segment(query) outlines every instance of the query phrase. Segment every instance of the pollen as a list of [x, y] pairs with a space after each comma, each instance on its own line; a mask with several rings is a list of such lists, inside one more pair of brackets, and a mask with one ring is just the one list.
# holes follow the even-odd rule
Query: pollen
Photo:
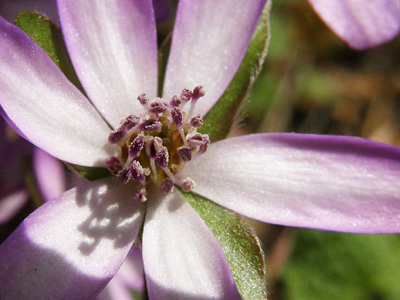
[[[122, 120], [119, 127], [109, 134], [108, 142], [118, 148], [118, 155], [109, 157], [106, 161], [109, 171], [125, 184], [133, 184], [133, 198], [142, 201], [146, 201], [146, 187], [153, 182], [160, 192], [166, 194], [173, 191], [176, 180], [176, 175], [183, 169], [185, 165], [205, 152], [210, 142], [208, 135], [199, 134], [196, 130], [204, 124], [200, 115], [193, 115], [197, 101], [206, 94], [202, 86], [197, 86], [192, 91], [185, 89], [178, 95], [173, 96], [169, 102], [157, 97], [152, 102], [144, 93], [136, 97], [145, 111], [139, 115], [131, 115]], [[187, 178], [181, 185], [186, 192], [193, 189], [195, 185], [192, 179]], [[183, 110], [185, 105], [189, 105], [189, 114]]]

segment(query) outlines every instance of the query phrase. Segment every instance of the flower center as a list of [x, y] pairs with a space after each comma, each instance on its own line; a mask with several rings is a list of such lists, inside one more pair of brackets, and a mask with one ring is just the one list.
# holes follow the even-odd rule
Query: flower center
[[[144, 108], [145, 113], [140, 115], [131, 115], [120, 121], [120, 127], [110, 133], [108, 140], [110, 144], [119, 146], [120, 150], [119, 155], [109, 157], [106, 162], [109, 170], [122, 182], [126, 184], [132, 181], [135, 185], [134, 192], [134, 198], [141, 201], [146, 201], [146, 185], [153, 182], [162, 193], [168, 193], [172, 191], [175, 183], [179, 184], [185, 192], [194, 189], [194, 181], [189, 178], [177, 183], [176, 175], [184, 168], [185, 164], [194, 159], [205, 152], [210, 142], [208, 135], [199, 134], [196, 130], [204, 124], [200, 115], [193, 115], [196, 103], [205, 93], [202, 86], [198, 86], [191, 91], [184, 88], [179, 96], [175, 95], [169, 102], [159, 98], [150, 101], [144, 93], [136, 98]], [[183, 112], [183, 107], [190, 102], [189, 113]]]

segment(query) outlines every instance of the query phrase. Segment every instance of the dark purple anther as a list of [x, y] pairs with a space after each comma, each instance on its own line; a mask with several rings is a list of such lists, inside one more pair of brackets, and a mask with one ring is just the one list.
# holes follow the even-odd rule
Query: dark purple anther
[[134, 160], [131, 165], [130, 168], [130, 172], [133, 179], [141, 183], [144, 183], [146, 176], [141, 165], [138, 161]]
[[195, 101], [204, 96], [205, 95], [205, 91], [203, 87], [204, 86], [199, 86], [195, 87], [192, 93], [192, 97]]
[[151, 158], [151, 159], [155, 159], [157, 156], [160, 149], [163, 145], [163, 143], [162, 139], [158, 137], [155, 137], [148, 140], [145, 145], [146, 151], [147, 156]]
[[141, 123], [138, 127], [140, 131], [150, 132], [151, 131], [156, 131], [160, 129], [161, 129], [162, 125], [161, 122], [160, 122], [156, 120], [150, 119], [151, 120], [147, 120]]
[[172, 98], [171, 102], [170, 100], [170, 106], [175, 107], [179, 107], [182, 102], [177, 95], [174, 95]]
[[191, 147], [197, 147], [202, 145], [204, 141], [203, 140], [203, 135], [199, 133], [195, 132], [197, 133], [192, 133], [187, 135], [186, 137], [188, 146]]
[[139, 156], [144, 146], [145, 138], [143, 135], [138, 135], [132, 142], [129, 146], [129, 156], [135, 158]]
[[122, 169], [117, 175], [117, 177], [120, 181], [121, 182], [125, 184], [129, 182], [131, 178], [131, 173], [129, 168], [125, 168], [127, 169]]
[[122, 169], [120, 162], [117, 157], [113, 156], [109, 156], [111, 157], [107, 158], [106, 163], [108, 168], [113, 175], [117, 175]]
[[155, 161], [156, 165], [162, 169], [168, 167], [169, 158], [169, 154], [167, 148], [162, 146], [158, 153], [157, 157]]
[[139, 117], [134, 115], [131, 115], [121, 121], [121, 124], [120, 129], [126, 130], [127, 131], [131, 129], [137, 125], [139, 123], [140, 119]]
[[205, 152], [206, 152], [207, 149], [210, 143], [209, 137], [206, 133], [204, 136], [203, 134], [203, 142], [202, 144], [199, 148], [199, 149], [198, 153], [201, 154]]
[[159, 114], [163, 113], [167, 111], [169, 107], [169, 104], [165, 101], [161, 99], [155, 99], [151, 104], [149, 109], [147, 110], [151, 113]]
[[187, 162], [191, 160], [192, 158], [192, 150], [190, 148], [186, 147], [181, 147], [177, 149], [177, 151], [180, 157], [181, 157], [184, 162]]
[[138, 99], [136, 100], [139, 100], [140, 104], [145, 105], [149, 102], [149, 100], [146, 95], [147, 94], [142, 94], [136, 98]]
[[183, 117], [182, 113], [179, 108], [174, 107], [171, 112], [171, 117], [173, 121], [176, 125], [178, 128], [182, 126], [183, 121]]
[[193, 127], [198, 128], [202, 126], [203, 124], [203, 120], [200, 115], [197, 115], [193, 117], [190, 121], [190, 125]]
[[191, 91], [187, 89], [183, 89], [181, 93], [181, 99], [183, 102], [187, 102], [191, 100], [192, 98], [192, 93]]
[[174, 186], [173, 181], [169, 179], [167, 179], [163, 181], [160, 185], [160, 190], [163, 194], [167, 194], [167, 193], [171, 192]]
[[110, 144], [115, 144], [122, 140], [124, 137], [127, 131], [119, 129], [114, 131], [109, 134], [108, 140]]

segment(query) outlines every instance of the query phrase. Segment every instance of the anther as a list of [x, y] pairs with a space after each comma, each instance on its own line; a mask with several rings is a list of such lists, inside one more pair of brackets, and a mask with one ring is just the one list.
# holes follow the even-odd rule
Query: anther
[[203, 124], [203, 120], [200, 115], [197, 115], [193, 117], [190, 121], [190, 125], [193, 127], [198, 128], [202, 126]]
[[131, 165], [130, 168], [130, 173], [132, 178], [137, 181], [143, 184], [145, 180], [146, 176], [141, 165], [138, 161], [134, 160]]
[[161, 147], [161, 148], [158, 153], [157, 157], [155, 161], [157, 166], [162, 169], [166, 168], [168, 167], [169, 157], [168, 151], [166, 147]]
[[192, 158], [192, 150], [190, 148], [186, 147], [181, 147], [177, 149], [177, 152], [184, 162], [187, 162], [191, 160]]
[[115, 144], [122, 140], [125, 136], [127, 131], [119, 129], [118, 130], [112, 131], [109, 135], [108, 140], [110, 144]]
[[110, 156], [106, 161], [107, 166], [110, 171], [113, 175], [117, 175], [122, 169], [122, 167], [119, 160], [114, 156]]
[[171, 100], [170, 102], [170, 106], [174, 107], [178, 107], [180, 106], [182, 102], [177, 95], [174, 95]]
[[187, 178], [182, 182], [181, 186], [184, 192], [188, 192], [194, 189], [195, 185], [195, 184], [194, 180], [188, 177], [189, 178]]
[[147, 98], [146, 94], [142, 94], [138, 96], [137, 99], [138, 101], [139, 99], [140, 104], [144, 106], [146, 106], [150, 100]]
[[192, 99], [196, 101], [200, 98], [204, 96], [205, 95], [205, 91], [203, 87], [204, 86], [198, 86], [196, 87], [195, 87], [192, 93]]
[[160, 191], [164, 194], [166, 194], [172, 191], [174, 186], [173, 181], [171, 179], [167, 179], [163, 181], [160, 185]]
[[183, 120], [183, 116], [182, 113], [179, 108], [174, 107], [171, 112], [171, 117], [173, 121], [179, 129], [179, 127], [182, 127]]
[[147, 132], [160, 130], [162, 126], [161, 122], [160, 122], [156, 120], [150, 119], [141, 123], [138, 127], [139, 131], [143, 131]]
[[151, 158], [151, 159], [155, 159], [157, 156], [160, 149], [163, 146], [163, 142], [161, 138], [157, 137], [151, 137], [146, 141], [145, 148], [147, 156]]
[[161, 99], [155, 99], [151, 104], [148, 110], [151, 113], [160, 114], [165, 112], [168, 110], [169, 106], [168, 102], [165, 101]]
[[203, 154], [207, 149], [210, 143], [210, 140], [208, 135], [206, 134], [202, 136], [203, 138], [203, 142], [201, 146], [199, 148], [198, 154]]
[[140, 119], [139, 117], [134, 115], [131, 115], [121, 121], [121, 124], [120, 129], [126, 130], [127, 131], [131, 129], [137, 125], [139, 123]]
[[204, 143], [203, 136], [202, 134], [196, 132], [194, 133], [188, 134], [186, 137], [188, 146], [192, 148], [193, 147], [198, 147], [202, 145]]
[[129, 146], [129, 156], [133, 158], [135, 158], [139, 156], [144, 146], [145, 139], [144, 135], [138, 135], [132, 142]]
[[131, 178], [131, 173], [129, 168], [124, 168], [126, 169], [122, 169], [117, 175], [117, 177], [120, 181], [121, 182], [125, 184], [129, 182]]
[[181, 97], [180, 97], [182, 101], [186, 103], [187, 102], [189, 102], [192, 98], [192, 93], [191, 91], [187, 89], [183, 89], [181, 93]]

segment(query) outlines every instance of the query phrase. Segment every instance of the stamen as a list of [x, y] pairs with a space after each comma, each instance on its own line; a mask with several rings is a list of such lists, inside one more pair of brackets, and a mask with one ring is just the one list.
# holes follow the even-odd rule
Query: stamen
[[161, 147], [163, 146], [163, 142], [161, 138], [157, 137], [151, 137], [146, 141], [145, 148], [147, 156], [151, 158], [151, 159], [155, 159], [157, 156], [159, 152]]
[[193, 117], [190, 121], [190, 125], [193, 127], [198, 128], [202, 126], [203, 124], [203, 120], [200, 115], [197, 115]]
[[203, 140], [203, 135], [199, 133], [195, 132], [197, 133], [192, 133], [187, 135], [186, 137], [187, 141], [189, 147], [197, 147], [202, 145], [204, 141]]
[[192, 98], [192, 93], [191, 91], [187, 89], [183, 89], [181, 93], [181, 97], [180, 97], [181, 99], [184, 103], [189, 102]]
[[164, 180], [160, 185], [160, 191], [165, 194], [166, 194], [172, 191], [174, 186], [174, 184], [172, 180], [168, 179]]
[[126, 169], [122, 169], [117, 175], [117, 177], [122, 183], [126, 184], [130, 181], [131, 177], [131, 173], [130, 168], [124, 168]]
[[115, 131], [114, 131], [109, 134], [108, 140], [110, 144], [115, 144], [122, 140], [125, 136], [127, 131], [119, 129]]
[[131, 165], [129, 169], [130, 169], [130, 173], [132, 178], [137, 181], [143, 184], [145, 180], [146, 176], [141, 165], [138, 161], [134, 160]]
[[192, 150], [190, 148], [186, 147], [181, 147], [177, 149], [177, 152], [184, 162], [187, 162], [191, 160], [192, 158]]
[[198, 86], [196, 87], [195, 87], [192, 93], [192, 99], [196, 101], [200, 98], [204, 96], [205, 96], [205, 91], [203, 87], [204, 86]]
[[145, 139], [144, 135], [138, 135], [132, 142], [129, 147], [129, 156], [133, 158], [135, 158], [139, 156], [144, 146]]
[[110, 156], [106, 161], [107, 166], [110, 171], [113, 175], [117, 175], [122, 169], [122, 167], [119, 160], [114, 156]]
[[169, 107], [169, 104], [165, 101], [161, 99], [157, 98], [159, 99], [154, 100], [151, 104], [148, 110], [150, 113], [154, 113], [158, 115], [159, 114], [163, 113], [167, 111]]
[[160, 122], [156, 120], [150, 119], [141, 123], [138, 127], [139, 131], [143, 131], [147, 132], [160, 130], [162, 126], [161, 122]]
[[121, 121], [121, 124], [120, 129], [127, 131], [131, 129], [137, 125], [139, 123], [140, 119], [140, 118], [134, 115], [131, 115]]
[[169, 157], [168, 151], [166, 147], [162, 147], [159, 151], [157, 157], [155, 161], [156, 165], [162, 169], [168, 167]]
[[146, 107], [148, 104], [150, 100], [147, 98], [146, 94], [142, 93], [144, 94], [142, 94], [136, 98], [138, 99], [136, 100], [139, 100], [140, 104]]
[[188, 192], [194, 189], [195, 185], [195, 184], [194, 180], [188, 177], [188, 178], [185, 179], [182, 183], [182, 185], [181, 185], [184, 192]]
[[178, 107], [180, 106], [182, 102], [177, 95], [175, 95], [172, 98], [171, 102], [170, 100], [170, 106], [174, 107]]

